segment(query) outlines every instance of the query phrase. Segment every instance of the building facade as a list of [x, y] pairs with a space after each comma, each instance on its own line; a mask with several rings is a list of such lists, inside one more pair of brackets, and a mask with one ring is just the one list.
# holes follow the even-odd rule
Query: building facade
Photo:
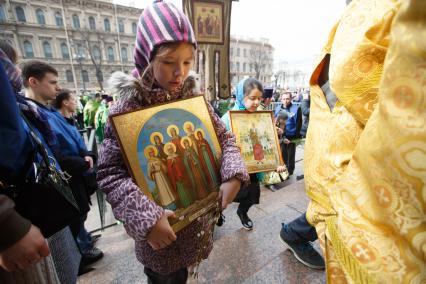
[[273, 57], [274, 48], [267, 39], [255, 39], [231, 37], [230, 48], [230, 76], [231, 85], [235, 88], [239, 81], [247, 77], [254, 77], [261, 81], [264, 86], [270, 86], [273, 84], [272, 79], [274, 62]]
[[34, 0], [30, 1], [22, 0], [0, 0], [0, 37], [9, 41], [17, 50], [20, 63], [32, 59], [39, 59], [47, 62], [58, 70], [60, 83], [62, 87], [81, 90], [100, 90], [112, 72], [119, 71], [129, 72], [134, 68], [133, 59], [133, 50], [139, 15], [143, 12], [141, 9], [113, 4], [111, 0], [98, 1], [94, 0]]

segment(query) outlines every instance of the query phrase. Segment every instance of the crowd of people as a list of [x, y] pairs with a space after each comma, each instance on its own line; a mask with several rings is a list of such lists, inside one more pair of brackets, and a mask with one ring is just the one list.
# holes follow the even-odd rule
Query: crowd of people
[[[92, 270], [89, 265], [101, 259], [104, 253], [93, 245], [100, 236], [89, 234], [84, 225], [90, 206], [90, 197], [96, 190], [96, 163], [97, 153], [89, 152], [77, 127], [75, 117], [78, 105], [76, 95], [67, 89], [61, 89], [58, 83], [58, 71], [45, 62], [35, 60], [26, 62], [20, 70], [16, 67], [16, 52], [8, 42], [0, 40], [0, 56], [3, 73], [2, 86], [10, 85], [14, 88], [1, 91], [4, 100], [1, 124], [5, 134], [2, 138], [2, 175], [1, 179], [5, 194], [1, 194], [1, 214], [16, 219], [8, 232], [9, 247], [2, 253], [2, 268], [8, 271], [26, 268], [39, 260], [46, 252], [46, 244], [30, 247], [26, 241], [26, 234], [30, 234], [34, 237], [46, 237], [52, 252], [51, 256], [55, 269], [51, 270], [50, 278], [64, 283], [68, 281], [75, 282], [77, 276]], [[21, 276], [0, 270], [0, 280], [17, 281]], [[29, 256], [25, 255], [26, 251], [17, 253], [16, 249], [23, 246], [32, 250]], [[33, 271], [28, 271], [27, 278], [35, 271], [44, 267], [33, 266]], [[44, 246], [44, 254], [39, 256], [38, 250]], [[64, 263], [76, 269], [63, 269]], [[72, 255], [82, 256], [73, 259]], [[13, 201], [16, 202], [15, 213]]]
[[[229, 125], [229, 116], [226, 112], [221, 118], [209, 104], [208, 110], [223, 153], [219, 163], [221, 181], [217, 211], [224, 210], [232, 201], [239, 202], [237, 213], [244, 228], [251, 230], [254, 225], [248, 214], [250, 207], [260, 202], [260, 182], [275, 190], [275, 182], [268, 181], [273, 175], [281, 181], [294, 173], [296, 143], [305, 136], [305, 185], [310, 201], [306, 212], [291, 222], [283, 223], [279, 235], [298, 260], [309, 267], [326, 270], [327, 283], [422, 283], [426, 282], [425, 235], [426, 229], [424, 187], [425, 183], [425, 75], [426, 2], [418, 0], [404, 1], [380, 1], [354, 0], [333, 29], [311, 78], [310, 95], [307, 91], [295, 96], [288, 92], [280, 94], [280, 103], [274, 105], [274, 117], [285, 163], [271, 173], [249, 174]], [[186, 15], [172, 4], [157, 0], [142, 12], [137, 30], [134, 54], [135, 67], [131, 75], [115, 72], [109, 81], [112, 93], [120, 97], [116, 100], [103, 94], [95, 94], [90, 99], [82, 98], [83, 116], [77, 114], [79, 103], [74, 93], [59, 87], [57, 70], [45, 62], [33, 60], [16, 67], [17, 56], [12, 46], [4, 41], [0, 41], [0, 127], [2, 134], [0, 144], [0, 227], [0, 283], [76, 283], [78, 275], [93, 270], [89, 265], [103, 257], [103, 253], [94, 246], [98, 236], [88, 233], [85, 227], [91, 194], [99, 188], [104, 192], [116, 218], [122, 221], [127, 232], [135, 241], [136, 258], [143, 264], [149, 283], [186, 283], [190, 269], [211, 253], [213, 242], [211, 224], [218, 221], [200, 217], [176, 234], [167, 219], [175, 213], [158, 205], [143, 193], [130, 174], [108, 116], [196, 95], [193, 77], [188, 76], [193, 63], [197, 44], [191, 24]], [[257, 79], [248, 78], [241, 81], [236, 89], [234, 109], [252, 112], [268, 108], [274, 91], [266, 91]], [[77, 128], [77, 124], [96, 128], [96, 134], [101, 145], [99, 155], [89, 152]], [[325, 258], [313, 248], [312, 243], [318, 239]]]

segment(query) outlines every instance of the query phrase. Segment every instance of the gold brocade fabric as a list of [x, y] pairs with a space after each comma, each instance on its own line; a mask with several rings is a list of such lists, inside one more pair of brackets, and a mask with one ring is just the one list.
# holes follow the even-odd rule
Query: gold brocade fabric
[[327, 283], [426, 283], [426, 0], [401, 1], [381, 0], [353, 0], [334, 29], [323, 52], [323, 59], [328, 52], [331, 56], [329, 76], [331, 88], [339, 100], [331, 112], [317, 81], [325, 62], [321, 61], [311, 77], [311, 102], [310, 121], [305, 148], [305, 177], [307, 193], [311, 199], [307, 213], [308, 221], [316, 227], [327, 265]]

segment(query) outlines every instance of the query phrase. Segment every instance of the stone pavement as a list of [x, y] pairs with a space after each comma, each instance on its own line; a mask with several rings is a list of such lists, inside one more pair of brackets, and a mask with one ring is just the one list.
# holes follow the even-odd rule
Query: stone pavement
[[[260, 204], [252, 207], [248, 213], [254, 222], [254, 231], [244, 231], [236, 214], [237, 204], [232, 204], [225, 210], [226, 222], [222, 227], [216, 227], [214, 235], [214, 248], [208, 259], [199, 266], [199, 276], [197, 280], [190, 280], [189, 283], [317, 283], [325, 283], [325, 277], [324, 272], [308, 268], [298, 262], [291, 253], [280, 241], [279, 234], [282, 222], [289, 222], [305, 211], [308, 201], [304, 191], [304, 185], [303, 180], [297, 182], [294, 178], [302, 173], [303, 161], [296, 163], [295, 174], [283, 184], [283, 188], [275, 192], [262, 188]], [[122, 225], [118, 225], [107, 229], [102, 232], [102, 237], [97, 245], [105, 254], [104, 258], [92, 266], [97, 269], [80, 277], [78, 283], [146, 283], [146, 277], [143, 272], [143, 266], [136, 260], [134, 250], [134, 242], [126, 233]], [[94, 228], [96, 215], [89, 217], [88, 229]], [[303, 150], [298, 147], [297, 160], [303, 155]], [[109, 211], [109, 221], [114, 220]], [[317, 241], [314, 246], [319, 249]]]

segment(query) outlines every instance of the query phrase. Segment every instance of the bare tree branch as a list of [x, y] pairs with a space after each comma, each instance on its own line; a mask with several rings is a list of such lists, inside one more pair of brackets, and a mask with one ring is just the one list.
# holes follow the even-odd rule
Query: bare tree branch
[[[100, 32], [94, 31], [85, 30], [81, 30], [80, 33], [85, 43], [86, 50], [88, 51], [91, 60], [95, 69], [95, 75], [98, 83], [101, 90], [103, 90], [103, 81], [102, 66], [103, 58], [101, 49], [102, 45], [102, 40]], [[91, 39], [91, 34], [95, 34], [96, 36], [95, 40], [93, 42]]]
[[267, 49], [264, 44], [255, 45], [250, 49], [249, 54], [249, 65], [251, 69], [255, 72], [255, 76], [258, 81], [265, 71], [266, 64], [269, 62]]

